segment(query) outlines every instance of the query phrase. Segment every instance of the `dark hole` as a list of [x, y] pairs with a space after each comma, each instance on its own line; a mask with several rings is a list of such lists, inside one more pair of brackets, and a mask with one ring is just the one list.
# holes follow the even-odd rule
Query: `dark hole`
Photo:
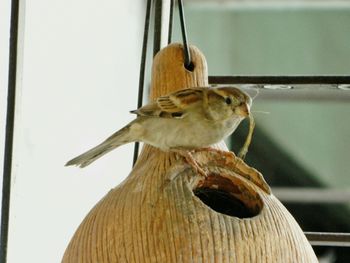
[[253, 217], [257, 215], [257, 211], [253, 211], [246, 206], [241, 200], [230, 194], [224, 191], [219, 189], [203, 188], [198, 188], [193, 191], [196, 196], [204, 203], [211, 208], [217, 212], [231, 216], [234, 216], [240, 218], [249, 218]]
[[192, 72], [193, 71], [195, 67], [193, 63], [194, 62], [190, 62], [187, 66], [186, 64], [184, 65], [187, 70]]

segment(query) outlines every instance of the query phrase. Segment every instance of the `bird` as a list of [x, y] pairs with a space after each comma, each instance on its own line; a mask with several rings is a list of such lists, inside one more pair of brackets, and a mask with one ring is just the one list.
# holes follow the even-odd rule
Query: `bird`
[[[87, 166], [107, 153], [124, 144], [138, 141], [148, 144], [166, 152], [172, 151], [184, 156], [187, 161], [201, 173], [203, 173], [190, 154], [192, 150], [205, 149], [210, 149], [210, 146], [221, 141], [234, 132], [242, 120], [251, 115], [250, 110], [252, 103], [252, 99], [247, 93], [236, 87], [226, 86], [220, 87], [197, 87], [182, 89], [160, 97], [140, 108], [130, 112], [138, 116], [134, 120], [113, 134], [97, 146], [78, 156], [67, 162], [65, 166], [75, 165], [82, 168]], [[245, 155], [251, 139], [253, 126], [251, 121], [250, 131], [244, 146], [241, 151], [241, 156]]]

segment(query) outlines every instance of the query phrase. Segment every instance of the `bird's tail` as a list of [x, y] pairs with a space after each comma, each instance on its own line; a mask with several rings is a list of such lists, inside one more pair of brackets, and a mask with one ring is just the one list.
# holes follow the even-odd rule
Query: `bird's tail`
[[131, 137], [129, 135], [130, 124], [115, 133], [100, 144], [84, 153], [74, 158], [66, 163], [66, 166], [74, 165], [78, 166], [82, 168], [87, 166], [107, 153], [123, 144], [134, 141], [135, 140], [133, 140], [127, 137]]

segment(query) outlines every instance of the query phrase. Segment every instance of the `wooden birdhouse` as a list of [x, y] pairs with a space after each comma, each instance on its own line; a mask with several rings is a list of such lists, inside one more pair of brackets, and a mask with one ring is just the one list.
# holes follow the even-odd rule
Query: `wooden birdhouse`
[[[173, 153], [166, 153], [150, 146], [145, 145], [135, 166], [123, 183], [110, 191], [88, 214], [77, 230], [65, 252], [62, 263], [105, 263], [110, 262], [153, 263], [230, 262], [269, 262], [284, 263], [317, 262], [317, 258], [303, 232], [288, 211], [271, 192], [261, 173], [244, 163], [240, 158], [213, 151], [198, 151], [194, 156], [197, 162], [209, 172], [207, 177], [198, 174], [180, 157]], [[196, 47], [191, 46], [190, 51], [194, 67], [191, 72], [184, 67], [183, 48], [181, 44], [171, 44], [159, 52], [154, 59], [152, 71], [151, 99], [155, 98], [173, 91], [189, 87], [208, 86], [207, 64], [204, 56]], [[223, 151], [227, 151], [226, 145], [222, 142], [214, 147]]]

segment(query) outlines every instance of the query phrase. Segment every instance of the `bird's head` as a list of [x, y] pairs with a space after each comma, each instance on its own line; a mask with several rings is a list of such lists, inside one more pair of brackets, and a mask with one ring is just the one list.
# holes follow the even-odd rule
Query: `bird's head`
[[[208, 94], [208, 103], [212, 116], [216, 119], [223, 119], [230, 118], [234, 116], [244, 119], [250, 115], [250, 109], [252, 102], [252, 100], [248, 94], [239, 89], [235, 87], [220, 87], [218, 88], [213, 88]], [[216, 117], [213, 116], [216, 115]]]

